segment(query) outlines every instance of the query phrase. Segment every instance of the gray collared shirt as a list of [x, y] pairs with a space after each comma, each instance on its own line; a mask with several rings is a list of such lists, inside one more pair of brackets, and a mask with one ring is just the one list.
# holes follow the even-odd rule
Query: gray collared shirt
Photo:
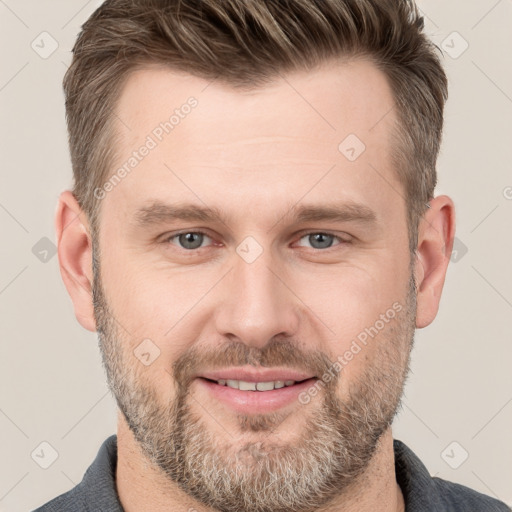
[[[406, 512], [511, 512], [510, 508], [502, 502], [477, 492], [467, 487], [430, 476], [429, 472], [420, 460], [405, 444], [398, 440], [394, 440], [395, 466], [397, 481], [403, 493], [406, 505]], [[95, 460], [87, 470], [82, 480], [77, 486], [34, 511], [35, 512], [123, 512], [116, 490], [115, 475], [117, 460], [117, 435], [111, 435], [101, 446]]]

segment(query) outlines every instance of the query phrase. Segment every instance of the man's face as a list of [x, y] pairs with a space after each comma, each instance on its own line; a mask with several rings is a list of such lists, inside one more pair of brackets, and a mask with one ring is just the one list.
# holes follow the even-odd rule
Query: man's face
[[[102, 200], [95, 281], [95, 315], [110, 384], [126, 421], [145, 454], [165, 474], [196, 499], [221, 510], [302, 510], [325, 503], [354, 483], [368, 465], [380, 436], [387, 430], [399, 404], [414, 332], [416, 305], [407, 234], [407, 217], [403, 190], [391, 165], [391, 133], [395, 117], [391, 92], [383, 75], [369, 63], [359, 61], [280, 78], [272, 85], [246, 92], [166, 70], [143, 70], [129, 77], [116, 112], [118, 119], [117, 159], [112, 173], [137, 153], [131, 167]], [[217, 211], [221, 218], [208, 218], [201, 210]], [[163, 125], [175, 113], [171, 128]]]

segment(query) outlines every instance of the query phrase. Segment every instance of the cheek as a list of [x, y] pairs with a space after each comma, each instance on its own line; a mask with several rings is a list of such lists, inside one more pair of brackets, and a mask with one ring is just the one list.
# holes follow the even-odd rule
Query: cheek
[[304, 303], [320, 316], [327, 325], [332, 326], [336, 334], [340, 335], [353, 328], [361, 328], [378, 320], [380, 314], [385, 312], [396, 301], [403, 302], [409, 278], [407, 264], [397, 265], [396, 259], [390, 257], [387, 263], [383, 256], [366, 265], [353, 264], [334, 267], [306, 274], [295, 280], [294, 290]]
[[174, 269], [163, 269], [153, 265], [133, 263], [122, 265], [119, 258], [119, 264], [106, 273], [105, 286], [110, 288], [108, 292], [109, 304], [120, 327], [129, 343], [127, 350], [135, 354], [149, 352], [152, 358], [156, 353], [155, 362], [151, 364], [152, 380], [159, 371], [169, 370], [171, 364], [199, 338], [208, 316], [203, 315], [206, 304], [203, 300], [218, 279], [218, 272], [193, 270], [181, 271]]
[[357, 266], [353, 265], [322, 273], [318, 272], [305, 278], [301, 282], [295, 281], [296, 293], [310, 309], [304, 313], [318, 326], [310, 331], [318, 346], [328, 354], [332, 361], [339, 361], [348, 380], [353, 380], [379, 357], [381, 347], [393, 343], [398, 327], [404, 320], [405, 302], [409, 279], [407, 263], [397, 265], [397, 258], [376, 258], [374, 265]]

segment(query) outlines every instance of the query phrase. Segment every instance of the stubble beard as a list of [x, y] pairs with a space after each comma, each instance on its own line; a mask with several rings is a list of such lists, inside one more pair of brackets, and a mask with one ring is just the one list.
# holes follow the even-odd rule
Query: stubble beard
[[[128, 425], [145, 456], [162, 473], [200, 503], [220, 512], [301, 512], [316, 510], [351, 491], [370, 463], [380, 438], [389, 428], [398, 409], [409, 367], [409, 357], [414, 335], [416, 303], [416, 292], [412, 274], [405, 306], [393, 324], [368, 343], [378, 343], [375, 366], [367, 366], [357, 382], [351, 383], [345, 401], [337, 398], [337, 384], [343, 373], [324, 385], [321, 392], [307, 406], [297, 405], [290, 414], [305, 416], [303, 432], [294, 442], [280, 443], [278, 428], [287, 421], [281, 412], [265, 415], [237, 415], [239, 432], [253, 432], [255, 440], [237, 447], [230, 443], [230, 435], [223, 432], [214, 434], [203, 417], [206, 413], [190, 393], [191, 369], [212, 360], [237, 365], [258, 363], [264, 366], [290, 365], [293, 361], [307, 367], [328, 370], [331, 363], [326, 356], [317, 352], [309, 354], [298, 352], [296, 345], [289, 340], [273, 340], [262, 350], [239, 343], [229, 343], [216, 354], [199, 353], [192, 347], [173, 364], [176, 394], [164, 405], [141, 370], [142, 366], [138, 360], [127, 361], [135, 343], [122, 336], [112, 315], [101, 285], [99, 267], [96, 262], [94, 277], [94, 307], [100, 348], [109, 386]], [[223, 418], [215, 418], [218, 424]]]

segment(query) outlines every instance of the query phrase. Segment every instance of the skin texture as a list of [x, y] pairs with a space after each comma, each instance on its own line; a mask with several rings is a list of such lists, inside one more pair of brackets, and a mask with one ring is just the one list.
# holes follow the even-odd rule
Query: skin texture
[[[453, 201], [445, 196], [435, 197], [420, 224], [417, 251], [412, 260], [408, 249], [407, 216], [402, 189], [391, 166], [391, 131], [396, 119], [392, 95], [384, 75], [370, 63], [361, 60], [323, 66], [313, 72], [288, 74], [266, 87], [246, 92], [165, 69], [145, 69], [129, 77], [118, 104], [118, 158], [112, 171], [123, 165], [162, 121], [193, 96], [198, 103], [101, 201], [100, 234], [94, 245], [95, 269], [93, 274], [93, 244], [88, 221], [69, 190], [61, 195], [56, 217], [61, 272], [81, 325], [98, 333], [109, 382], [119, 404], [117, 487], [124, 510], [288, 510], [277, 496], [297, 490], [291, 510], [353, 511], [403, 511], [403, 500], [395, 479], [390, 423], [397, 407], [405, 379], [414, 330], [429, 325], [436, 316], [453, 242], [455, 221]], [[361, 331], [374, 325], [396, 303], [401, 309], [306, 405], [295, 401], [270, 415], [240, 414], [215, 399], [194, 375], [213, 368], [276, 366], [307, 370], [316, 376], [345, 354]], [[168, 220], [141, 225], [135, 212], [155, 204], [187, 203], [220, 210], [222, 221]], [[374, 223], [351, 220], [293, 220], [297, 207], [339, 205], [358, 202], [374, 212]], [[246, 508], [222, 495], [222, 471], [239, 476], [237, 494], [246, 492]], [[349, 134], [356, 134], [367, 148], [355, 161], [349, 161], [337, 148]], [[266, 486], [269, 468], [274, 469], [282, 488], [259, 502], [250, 489]], [[250, 264], [235, 250], [248, 236], [255, 240], [263, 252]], [[177, 232], [206, 232], [201, 249], [180, 248]], [[147, 338], [159, 351], [158, 357], [146, 367], [133, 352]], [[309, 461], [309, 479], [295, 481], [289, 471], [300, 460]], [[332, 247], [322, 248], [314, 245], [308, 233], [333, 233]], [[173, 465], [173, 454], [181, 461], [201, 461], [197, 473], [184, 473], [183, 465]], [[320, 445], [333, 455], [323, 468], [314, 462]], [[191, 449], [180, 451], [178, 439]]]

